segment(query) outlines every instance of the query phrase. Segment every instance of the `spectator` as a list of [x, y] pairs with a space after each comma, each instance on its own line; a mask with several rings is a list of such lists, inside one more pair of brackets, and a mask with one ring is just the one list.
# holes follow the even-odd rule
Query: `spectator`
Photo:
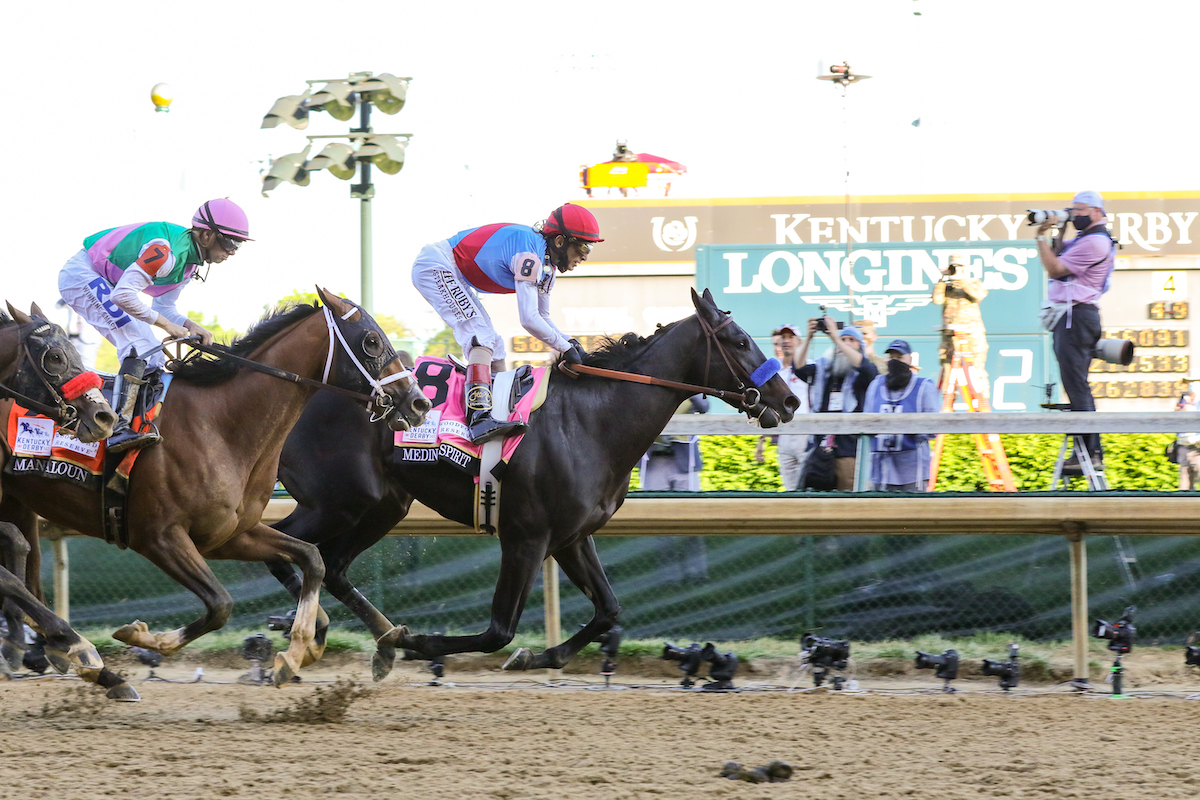
[[[1095, 405], [1088, 379], [1093, 350], [1101, 336], [1101, 323], [1098, 300], [1110, 288], [1117, 246], [1108, 229], [1104, 201], [1099, 193], [1091, 190], [1076, 193], [1071, 211], [1071, 222], [1079, 233], [1065, 244], [1060, 235], [1052, 246], [1045, 234], [1055, 224], [1049, 219], [1038, 227], [1035, 239], [1039, 258], [1048, 278], [1048, 305], [1043, 308], [1042, 324], [1053, 336], [1053, 348], [1059, 364], [1062, 387], [1067, 395], [1071, 411], [1095, 411]], [[1083, 435], [1090, 460], [1097, 470], [1103, 470], [1103, 454], [1099, 433]], [[1081, 468], [1073, 451], [1063, 469], [1076, 471]]]
[[971, 362], [970, 377], [972, 387], [985, 398], [990, 398], [990, 383], [986, 370], [986, 361], [989, 348], [980, 305], [988, 293], [981, 279], [968, 273], [966, 257], [952, 254], [940, 280], [934, 286], [932, 294], [933, 304], [942, 305], [942, 337], [939, 349], [940, 372], [939, 383], [943, 388], [949, 384], [952, 359], [955, 354], [955, 337], [970, 351], [962, 355], [969, 356]]
[[[1180, 491], [1192, 491], [1200, 487], [1200, 433], [1178, 433], [1175, 445], [1175, 458], [1180, 468], [1179, 487]], [[1181, 397], [1176, 407], [1177, 411], [1193, 412], [1197, 411], [1195, 390], [1189, 388]]]
[[[887, 346], [887, 374], [875, 376], [866, 393], [865, 413], [932, 413], [940, 410], [939, 394], [933, 380], [913, 375], [911, 346], [905, 340], [895, 339]], [[878, 434], [871, 439], [871, 483], [874, 491], [897, 492], [923, 492], [927, 490], [930, 472], [930, 455], [929, 440], [936, 437], [932, 434]]]
[[[640, 479], [642, 491], [700, 491], [700, 475], [703, 464], [700, 452], [698, 435], [661, 435], [653, 444], [640, 463]], [[708, 576], [706, 550], [703, 538], [698, 536], [661, 537], [660, 554], [664, 583], [679, 583], [685, 580], [706, 580]], [[704, 414], [709, 411], [710, 401], [703, 395], [697, 394], [688, 399], [677, 409], [676, 414]]]
[[[765, 442], [769, 437], [777, 446], [778, 467], [784, 491], [795, 491], [799, 489], [800, 472], [807, 454], [809, 437], [802, 434], [759, 436], [754, 457], [757, 463], [765, 462]], [[793, 363], [798, 327], [790, 324], [784, 324], [772, 331], [775, 356], [782, 365], [779, 374], [800, 402], [795, 414], [808, 413], [808, 387], [799, 377]]]
[[[867, 387], [878, 374], [878, 369], [864, 354], [864, 340], [859, 330], [851, 325], [839, 331], [833, 319], [827, 316], [820, 319], [809, 319], [804, 343], [792, 357], [798, 376], [809, 385], [809, 407], [812, 413], [849, 413], [862, 411]], [[834, 451], [836, 475], [836, 490], [841, 491], [853, 491], [857, 444], [857, 437], [852, 435], [834, 436]], [[821, 332], [830, 339], [834, 346], [830, 352], [822, 356], [813, 364], [806, 363], [807, 354], [820, 324]], [[817, 436], [810, 444], [810, 450], [822, 437]]]

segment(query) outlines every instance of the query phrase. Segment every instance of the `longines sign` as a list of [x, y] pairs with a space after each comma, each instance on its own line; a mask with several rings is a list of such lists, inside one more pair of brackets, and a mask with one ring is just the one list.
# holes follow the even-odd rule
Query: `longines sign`
[[[936, 377], [943, 307], [933, 303], [932, 292], [952, 254], [965, 258], [965, 274], [981, 279], [988, 292], [980, 307], [990, 346], [986, 366], [992, 386], [994, 409], [1002, 411], [1036, 410], [1047, 380], [1058, 381], [1049, 351], [1049, 338], [1039, 325], [1039, 312], [1046, 293], [1046, 279], [1036, 251], [1030, 241], [996, 241], [987, 243], [919, 243], [861, 244], [849, 249], [835, 244], [696, 246], [696, 289], [711, 289], [719, 307], [730, 311], [736, 320], [769, 352], [771, 330], [784, 323], [803, 326], [806, 320], [820, 316], [822, 305], [835, 320], [871, 319], [876, 325], [879, 352], [894, 338], [905, 338], [913, 347], [924, 374]], [[811, 356], [817, 357], [830, 347], [830, 342], [822, 337]]]
[[[639, 263], [692, 261], [696, 245], [719, 245], [749, 242], [781, 245], [934, 242], [984, 242], [1032, 238], [1033, 229], [1024, 223], [1027, 208], [1055, 209], [1070, 206], [1072, 193], [1023, 195], [891, 196], [853, 198], [848, 207], [841, 197], [668, 200], [598, 200], [580, 201], [597, 215], [606, 241], [593, 260], [608, 263]], [[1122, 245], [1121, 256], [1200, 254], [1200, 192], [1171, 192], [1163, 193], [1111, 193], [1104, 196], [1113, 232]]]

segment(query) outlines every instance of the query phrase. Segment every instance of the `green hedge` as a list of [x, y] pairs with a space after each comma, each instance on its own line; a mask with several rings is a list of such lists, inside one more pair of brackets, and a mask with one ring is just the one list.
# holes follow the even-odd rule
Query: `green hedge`
[[[764, 464], [757, 464], [754, 458], [757, 436], [701, 436], [701, 450], [704, 461], [701, 485], [703, 491], [730, 490], [777, 491], [783, 489], [778, 473], [776, 447], [767, 441]], [[1113, 489], [1170, 491], [1178, 488], [1178, 467], [1165, 459], [1164, 450], [1175, 439], [1174, 434], [1102, 434], [1108, 481]], [[1047, 490], [1062, 440], [1062, 436], [1047, 434], [1002, 435], [1002, 441], [1019, 491]], [[972, 437], [968, 435], [953, 435], [946, 438], [937, 489], [941, 491], [986, 491], [987, 487]], [[1083, 481], [1073, 481], [1073, 488], [1083, 490]]]

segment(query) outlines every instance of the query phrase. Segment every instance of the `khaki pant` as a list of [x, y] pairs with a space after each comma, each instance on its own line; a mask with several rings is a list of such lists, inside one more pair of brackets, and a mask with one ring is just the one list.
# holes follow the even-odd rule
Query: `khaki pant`
[[837, 457], [835, 460], [835, 470], [837, 483], [836, 487], [837, 491], [849, 492], [854, 490], [854, 486], [856, 459], [855, 457]]

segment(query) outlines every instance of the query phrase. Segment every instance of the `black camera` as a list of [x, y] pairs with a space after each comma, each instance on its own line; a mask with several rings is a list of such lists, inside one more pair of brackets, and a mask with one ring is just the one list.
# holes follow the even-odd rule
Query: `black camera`
[[[828, 332], [828, 327], [824, 318], [826, 314], [826, 306], [822, 305], [820, 308], [821, 316], [815, 320], [815, 330], [819, 332]], [[844, 323], [840, 321], [836, 321], [835, 324], [837, 330], [842, 330], [844, 327]]]
[[1133, 616], [1137, 609], [1132, 605], [1125, 608], [1122, 617], [1114, 623], [1099, 619], [1095, 620], [1092, 630], [1092, 635], [1097, 638], [1109, 640], [1107, 648], [1111, 651], [1120, 655], [1128, 654], [1131, 650], [1136, 634], [1136, 627], [1132, 624]]
[[665, 642], [661, 659], [677, 662], [680, 670], [684, 672], [684, 677], [681, 681], [681, 687], [691, 687], [695, 682], [695, 678], [703, 663], [709, 663], [709, 683], [702, 688], [708, 691], [730, 690], [734, 688], [731, 680], [738, 668], [738, 658], [731, 652], [719, 653], [711, 642], [703, 646], [693, 642], [686, 648], [677, 647], [669, 642]]
[[1187, 646], [1185, 653], [1185, 665], [1196, 666], [1200, 667], [1200, 647], [1194, 646]]
[[959, 656], [956, 650], [950, 649], [944, 651], [941, 655], [937, 655], [917, 650], [914, 666], [918, 669], [936, 669], [935, 676], [940, 679], [947, 681], [955, 680], [958, 674]]
[[846, 669], [850, 651], [850, 642], [845, 640], [836, 640], [807, 634], [801, 640], [802, 651], [807, 656], [807, 661], [815, 666], [841, 670]]
[[293, 609], [284, 615], [274, 615], [268, 616], [267, 624], [268, 630], [275, 631], [282, 631], [285, 638], [290, 638], [290, 634], [296, 615], [296, 610]]
[[679, 668], [685, 675], [680, 685], [687, 687], [692, 686], [703, 662], [702, 657], [703, 648], [697, 643], [692, 643], [686, 648], [677, 647], [669, 642], [665, 642], [661, 659], [677, 662]]
[[989, 659], [984, 659], [981, 670], [983, 675], [999, 677], [999, 685], [1002, 690], [1006, 691], [1017, 686], [1019, 682], [1019, 665], [1018, 661], [1019, 647], [1016, 643], [1011, 643], [1009, 651], [1009, 658], [1005, 661]]
[[242, 655], [245, 660], [259, 662], [266, 662], [271, 658], [273, 651], [273, 645], [266, 635], [259, 633], [248, 637], [243, 641]]

